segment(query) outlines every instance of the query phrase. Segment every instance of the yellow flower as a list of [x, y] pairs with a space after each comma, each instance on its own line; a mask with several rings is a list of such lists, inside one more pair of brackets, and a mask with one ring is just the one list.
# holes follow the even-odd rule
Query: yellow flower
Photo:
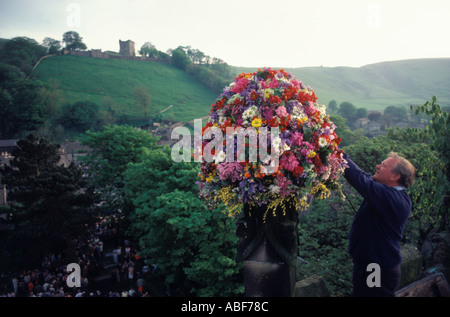
[[311, 151], [308, 155], [309, 158], [312, 158], [316, 156], [316, 153], [313, 151]]
[[311, 194], [320, 199], [325, 199], [329, 197], [330, 196], [330, 192], [328, 188], [323, 184], [316, 184], [311, 190]]
[[258, 118], [255, 118], [254, 120], [253, 118], [252, 125], [254, 128], [258, 128], [262, 126], [262, 120]]
[[272, 89], [268, 88], [270, 89], [265, 89], [263, 90], [265, 99], [270, 99], [271, 95], [273, 95], [274, 92], [273, 89]]
[[235, 201], [235, 195], [232, 191], [232, 186], [229, 186], [222, 188], [215, 199], [223, 203], [226, 207], [226, 209], [228, 217], [232, 217], [237, 214], [238, 214], [240, 210], [241, 204]]
[[303, 124], [308, 120], [308, 116], [307, 118], [306, 116], [302, 114], [297, 120], [302, 124]]

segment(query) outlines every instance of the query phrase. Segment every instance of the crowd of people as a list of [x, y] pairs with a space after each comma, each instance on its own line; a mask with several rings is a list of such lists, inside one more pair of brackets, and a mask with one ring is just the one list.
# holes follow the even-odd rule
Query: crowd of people
[[44, 258], [40, 267], [33, 269], [26, 269], [2, 280], [11, 280], [0, 287], [0, 297], [150, 297], [149, 293], [146, 287], [146, 278], [156, 270], [156, 265], [146, 265], [131, 241], [123, 240], [119, 231], [114, 224], [114, 217], [100, 219], [87, 239], [78, 239], [73, 241], [76, 251], [77, 262], [81, 271], [80, 287], [69, 287], [67, 280], [71, 272], [67, 272], [67, 261], [63, 254], [50, 254]]

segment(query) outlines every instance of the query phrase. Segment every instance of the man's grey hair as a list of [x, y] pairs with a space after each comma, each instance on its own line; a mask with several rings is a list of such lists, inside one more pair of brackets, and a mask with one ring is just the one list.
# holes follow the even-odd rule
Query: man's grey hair
[[393, 166], [392, 172], [400, 175], [401, 176], [399, 181], [400, 185], [405, 187], [407, 188], [411, 186], [415, 183], [415, 178], [416, 170], [414, 166], [405, 158], [401, 156], [394, 152], [390, 152], [392, 153], [389, 153], [388, 157], [394, 157], [397, 162], [394, 167]]

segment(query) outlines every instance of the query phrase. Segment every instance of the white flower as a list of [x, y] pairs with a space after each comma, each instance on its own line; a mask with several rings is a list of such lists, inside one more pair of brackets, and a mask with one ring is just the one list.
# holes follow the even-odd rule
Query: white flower
[[321, 116], [325, 116], [326, 114], [326, 106], [324, 105], [319, 104], [315, 104], [316, 108], [320, 111], [321, 115]]
[[326, 172], [322, 175], [322, 180], [324, 181], [328, 180], [331, 174], [331, 170], [329, 167]]
[[275, 185], [270, 185], [269, 188], [270, 193], [275, 194], [279, 194], [280, 191], [280, 187]]
[[222, 149], [218, 154], [214, 156], [216, 166], [219, 163], [224, 161], [226, 157], [226, 155]]
[[328, 142], [327, 142], [326, 138], [320, 137], [318, 142], [321, 148], [322, 147], [328, 146]]
[[281, 154], [281, 145], [282, 141], [280, 137], [277, 137], [273, 139], [271, 143], [272, 148], [272, 152], [274, 152], [278, 154]]
[[255, 106], [251, 106], [246, 110], [244, 111], [242, 116], [244, 120], [249, 119], [253, 119], [253, 117], [258, 115], [257, 107]]
[[218, 122], [219, 125], [222, 125], [226, 122], [227, 118], [225, 117], [220, 116]]

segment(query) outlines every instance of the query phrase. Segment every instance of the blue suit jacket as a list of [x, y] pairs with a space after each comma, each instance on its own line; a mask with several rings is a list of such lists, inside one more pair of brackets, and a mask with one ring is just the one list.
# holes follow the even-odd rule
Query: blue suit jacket
[[364, 199], [359, 209], [354, 218], [349, 237], [349, 252], [355, 262], [361, 265], [366, 265], [370, 263], [376, 263], [383, 267], [390, 267], [398, 265], [401, 263], [400, 243], [406, 223], [412, 208], [412, 204], [411, 199], [405, 188], [390, 187], [386, 185], [374, 181], [372, 176], [364, 172], [344, 153], [344, 157], [348, 162], [349, 167], [345, 171], [344, 176], [347, 180], [358, 192]]

